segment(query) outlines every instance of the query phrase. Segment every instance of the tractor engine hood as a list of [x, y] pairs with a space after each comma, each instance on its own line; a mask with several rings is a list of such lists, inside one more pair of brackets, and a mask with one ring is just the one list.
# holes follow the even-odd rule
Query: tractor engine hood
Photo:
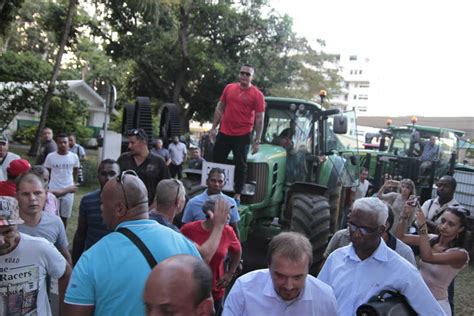
[[[266, 162], [272, 160], [279, 158], [287, 157], [287, 151], [282, 147], [274, 145], [268, 144], [261, 144], [259, 150], [256, 154], [252, 154], [252, 148], [250, 144], [249, 152], [247, 156], [247, 162], [252, 163]], [[231, 152], [228, 159], [233, 161], [233, 156]]]

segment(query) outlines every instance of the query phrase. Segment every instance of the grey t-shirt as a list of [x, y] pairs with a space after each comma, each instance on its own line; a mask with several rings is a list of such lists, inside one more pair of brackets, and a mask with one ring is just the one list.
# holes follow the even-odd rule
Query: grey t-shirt
[[18, 230], [22, 233], [37, 237], [43, 237], [54, 245], [58, 250], [63, 249], [68, 247], [68, 243], [66, 234], [64, 226], [59, 216], [53, 215], [49, 213], [42, 212], [42, 216], [39, 224], [34, 227], [29, 226], [25, 224], [18, 225]]

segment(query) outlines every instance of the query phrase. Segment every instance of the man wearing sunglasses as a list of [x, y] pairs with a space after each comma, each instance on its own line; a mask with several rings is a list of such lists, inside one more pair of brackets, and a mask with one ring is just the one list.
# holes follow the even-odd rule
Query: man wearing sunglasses
[[169, 257], [180, 254], [187, 254], [200, 257], [199, 253], [194, 244], [182, 235], [154, 221], [149, 219], [148, 194], [144, 183], [138, 178], [133, 170], [128, 170], [106, 182], [101, 194], [101, 208], [104, 221], [108, 228], [114, 231], [104, 237], [82, 255], [74, 268], [72, 277], [65, 296], [66, 310], [65, 315], [145, 315], [145, 310], [142, 300], [142, 296], [146, 280], [151, 270], [151, 267]]
[[150, 152], [148, 148], [148, 137], [146, 133], [143, 129], [132, 129], [127, 132], [128, 142], [128, 152], [122, 154], [117, 161], [120, 167], [120, 170], [134, 170], [138, 176], [144, 183], [148, 192], [148, 200], [151, 204], [154, 199], [155, 190], [158, 183], [163, 179], [169, 179], [170, 176], [168, 168], [163, 158]]
[[420, 315], [444, 315], [443, 311], [433, 296], [415, 267], [387, 246], [381, 237], [386, 229], [385, 225], [388, 215], [388, 207], [381, 201], [375, 197], [356, 199], [348, 222], [351, 244], [336, 250], [328, 257], [317, 279], [319, 279], [332, 287], [338, 304], [338, 315], [355, 315], [358, 307], [368, 302], [370, 298], [378, 294], [383, 290], [390, 290], [398, 292], [405, 296], [412, 308]]
[[[213, 161], [219, 163], [226, 163], [228, 155], [232, 150], [235, 167], [235, 199], [239, 201], [241, 192], [246, 179], [247, 169], [247, 156], [251, 142], [252, 132], [255, 126], [256, 133], [253, 140], [252, 151], [252, 155], [258, 152], [263, 128], [265, 104], [262, 92], [252, 84], [253, 75], [255, 70], [253, 66], [248, 64], [241, 65], [239, 76], [239, 82], [228, 84], [225, 88], [221, 96], [214, 114], [212, 128], [210, 132], [212, 138], [215, 138], [215, 142], [213, 154]], [[219, 133], [216, 138], [217, 128], [220, 125]]]

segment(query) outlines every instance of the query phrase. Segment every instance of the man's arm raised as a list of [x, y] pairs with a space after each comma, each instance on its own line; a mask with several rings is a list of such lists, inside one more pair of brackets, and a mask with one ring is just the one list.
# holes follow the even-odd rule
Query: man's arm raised
[[228, 203], [224, 199], [219, 199], [216, 203], [214, 208], [214, 212], [208, 211], [208, 213], [213, 224], [213, 227], [210, 235], [208, 239], [200, 246], [196, 244], [197, 248], [203, 259], [207, 263], [209, 263], [214, 255], [219, 245], [221, 239], [222, 233], [227, 221], [230, 210]]

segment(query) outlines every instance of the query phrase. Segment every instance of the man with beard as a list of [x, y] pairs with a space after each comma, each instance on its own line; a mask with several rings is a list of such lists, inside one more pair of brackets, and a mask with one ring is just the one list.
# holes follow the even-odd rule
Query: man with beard
[[[247, 155], [249, 151], [250, 144], [252, 143], [252, 155], [257, 153], [259, 149], [263, 128], [265, 104], [264, 97], [261, 91], [251, 83], [256, 69], [251, 64], [245, 64], [241, 66], [239, 74], [239, 82], [228, 84], [225, 88], [221, 96], [215, 111], [211, 130], [210, 131], [211, 138], [215, 138], [215, 143], [213, 151], [213, 161], [219, 163], [226, 163], [228, 155], [232, 151], [234, 159], [235, 169], [235, 194], [234, 198], [240, 203], [240, 195], [246, 180], [247, 172]], [[256, 134], [252, 142], [252, 132], [255, 125]], [[220, 124], [219, 134], [217, 134], [217, 128]]]
[[118, 158], [118, 162], [121, 171], [134, 170], [138, 176], [144, 183], [148, 192], [148, 200], [150, 204], [154, 201], [155, 190], [157, 185], [161, 180], [170, 178], [168, 168], [163, 158], [151, 153], [148, 148], [148, 137], [146, 133], [143, 129], [133, 129], [128, 131], [127, 135], [129, 143], [128, 146], [129, 152], [124, 153]]
[[291, 232], [286, 232], [273, 237], [268, 247], [267, 258], [269, 268], [250, 272], [238, 278], [226, 299], [223, 316], [270, 315], [336, 315], [337, 305], [332, 289], [327, 285], [308, 274], [313, 258], [312, 246], [307, 238], [299, 233]]
[[439, 222], [441, 216], [448, 207], [453, 206], [459, 206], [459, 204], [454, 198], [454, 194], [457, 184], [455, 178], [447, 175], [440, 178], [440, 180], [436, 183], [437, 189], [437, 197], [433, 199], [430, 199], [424, 202], [422, 206], [422, 210], [426, 218], [426, 222], [428, 226], [429, 233], [435, 233], [437, 225]]

